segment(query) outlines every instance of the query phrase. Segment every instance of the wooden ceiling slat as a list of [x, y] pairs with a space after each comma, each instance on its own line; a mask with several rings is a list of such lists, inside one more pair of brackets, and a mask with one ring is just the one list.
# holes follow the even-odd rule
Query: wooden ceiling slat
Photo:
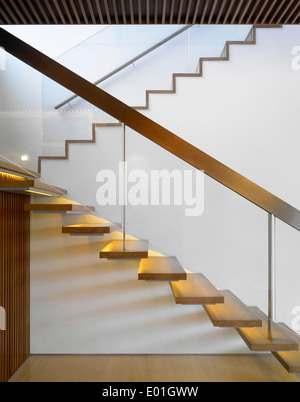
[[263, 13], [269, 2], [269, 0], [264, 0], [264, 1], [259, 11], [254, 20], [254, 24], [257, 24], [258, 23], [260, 18]]
[[66, 2], [66, 0], [61, 0], [63, 6], [67, 16], [70, 24], [74, 24], [74, 21], [70, 11], [69, 6]]
[[104, 6], [106, 15], [107, 23], [110, 25], [112, 21], [111, 18], [110, 12], [107, 0], [104, 0]]
[[44, 8], [42, 2], [41, 4], [41, 0], [36, 0], [36, 3], [43, 17], [48, 25], [50, 24], [50, 21], [48, 16]]
[[22, 22], [24, 24], [28, 23], [27, 22], [26, 18], [23, 15], [21, 11], [17, 5], [16, 4], [14, 0], [10, 0], [10, 2], [18, 16]]
[[158, 22], [158, 0], [155, 0], [154, 16], [154, 24], [157, 24]]
[[205, 0], [205, 2], [201, 17], [200, 22], [200, 24], [203, 24], [205, 21], [207, 11], [209, 4], [209, 0]]
[[241, 24], [243, 21], [245, 16], [249, 9], [251, 4], [254, 1], [252, 0], [248, 0], [244, 7], [239, 19], [238, 23]]
[[130, 16], [131, 24], [135, 24], [134, 11], [133, 4], [133, 0], [129, 0], [130, 12]]
[[31, 0], [26, 0], [28, 5], [29, 5], [30, 8], [38, 23], [38, 24], [42, 24], [41, 18], [40, 17], [32, 3]]
[[292, 17], [296, 12], [297, 10], [300, 6], [300, 0], [299, 3], [294, 6], [286, 18], [286, 19], [285, 23], [289, 23], [289, 22]]
[[8, 25], [9, 23], [9, 26], [12, 22], [11, 20], [3, 8], [3, 7], [4, 6], [0, 7], [0, 10], [2, 17], [5, 19], [1, 21], [4, 21], [5, 20]]
[[220, 20], [224, 10], [226, 4], [226, 0], [223, 0], [220, 5], [219, 11], [216, 19], [216, 24], [219, 24]]
[[273, 1], [265, 14], [262, 20], [262, 24], [265, 24], [267, 20], [274, 8], [277, 2], [277, 0], [273, 0]]
[[236, 8], [233, 15], [231, 22], [231, 24], [234, 24], [238, 15], [239, 12], [244, 3], [244, 0], [239, 0], [238, 4], [237, 2]]
[[282, 9], [285, 4], [283, 1], [282, 1], [277, 8], [272, 16], [272, 18], [270, 22], [271, 22], [275, 23], [275, 19], [279, 13]]
[[178, 11], [177, 20], [177, 24], [181, 24], [181, 20], [183, 8], [183, 0], [180, 0]]
[[256, 0], [256, 2], [252, 7], [250, 14], [248, 16], [248, 20], [247, 18], [246, 24], [250, 24], [254, 15], [256, 10], [257, 10], [258, 6], [259, 6], [260, 0]]
[[48, 10], [50, 13], [52, 18], [52, 22], [53, 20], [54, 24], [58, 24], [58, 21], [56, 16], [54, 12], [53, 11], [52, 7], [49, 3], [49, 0], [44, 0]]
[[64, 16], [60, 7], [60, 5], [59, 5], [57, 0], [53, 0], [55, 6], [61, 20], [63, 24], [66, 24], [66, 21]]
[[150, 24], [150, 0], [146, 0], [146, 23], [149, 24]]
[[235, 0], [230, 0], [230, 2], [228, 6], [228, 8], [223, 21], [223, 24], [226, 24], [231, 21], [227, 21], [229, 20], [229, 17], [235, 3]]
[[116, 2], [116, 0], [113, 0], [112, 4], [113, 4], [114, 13], [114, 17], [116, 24], [119, 24], [119, 20], [118, 9]]
[[193, 0], [189, 0], [188, 3], [186, 13], [185, 23], [186, 25], [189, 24], [191, 11]]
[[200, 1], [202, 0], [197, 0], [197, 3], [196, 3], [193, 15], [192, 24], [193, 26], [196, 22], [200, 6]]
[[23, 11], [26, 15], [31, 24], [34, 24], [35, 23], [31, 15], [24, 4], [25, 3], [21, 0], [20, 2], [19, 0], [19, 4]]
[[214, 0], [214, 3], [213, 3], [211, 11], [209, 16], [208, 23], [209, 24], [211, 24], [213, 18], [217, 5], [218, 0]]
[[162, 24], [165, 24], [166, 18], [166, 11], [167, 1], [165, 0], [163, 0], [162, 11]]
[[1, 2], [6, 11], [9, 15], [10, 16], [12, 21], [16, 24], [20, 23], [19, 22], [17, 18], [14, 13], [13, 13], [8, 5], [7, 5], [5, 0], [1, 0]]
[[[102, 11], [100, 3], [100, 0], [95, 0], [98, 16], [100, 23], [100, 24], [104, 24], [103, 12]], [[125, 21], [124, 23], [126, 23]]]
[[291, 2], [288, 2], [288, 3], [280, 15], [277, 20], [277, 25], [280, 21], [280, 23], [284, 23], [285, 22], [284, 17], [289, 10], [291, 6]]
[[88, 16], [86, 12], [85, 7], [82, 1], [83, 0], [77, 0], [79, 4], [81, 12], [82, 15], [84, 20], [85, 24], [89, 24]]
[[138, 23], [141, 24], [142, 24], [142, 9], [141, 0], [137, 0], [138, 14]]
[[76, 20], [79, 25], [81, 23], [78, 11], [74, 2], [74, 0], [69, 0], [71, 5], [72, 10], [74, 14]]
[[170, 10], [170, 16], [169, 23], [171, 24], [173, 23], [174, 13], [175, 4], [175, 0], [172, 0]]
[[86, 0], [87, 2], [89, 13], [93, 24], [96, 24], [96, 16], [92, 5], [91, 0]]
[[300, 17], [300, 10], [296, 15], [292, 22], [292, 24], [295, 24]]

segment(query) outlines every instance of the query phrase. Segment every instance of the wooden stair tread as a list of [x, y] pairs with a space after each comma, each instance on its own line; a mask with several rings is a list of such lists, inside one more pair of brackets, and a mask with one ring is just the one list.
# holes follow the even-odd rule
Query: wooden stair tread
[[12, 163], [1, 160], [0, 161], [0, 172], [6, 173], [8, 174], [15, 175], [26, 178], [33, 178], [33, 179], [41, 177], [40, 173], [25, 169], [23, 169], [20, 167]]
[[76, 204], [26, 204], [25, 207], [25, 211], [49, 212], [91, 212], [90, 208], [82, 205]]
[[98, 223], [96, 224], [81, 224], [65, 226], [62, 229], [62, 233], [67, 234], [103, 234], [110, 233], [121, 228], [121, 224], [105, 223]]
[[187, 277], [186, 273], [179, 262], [175, 257], [149, 257], [151, 258], [141, 260], [138, 277], [139, 280], [149, 280], [174, 281], [181, 280], [185, 281]]
[[204, 305], [203, 307], [207, 314], [210, 319], [215, 327], [236, 328], [262, 327], [262, 320], [241, 301], [234, 295], [229, 291], [219, 291], [224, 297], [224, 304], [220, 304], [213, 306], [208, 306]]
[[24, 179], [26, 180], [8, 180], [0, 181], [0, 191], [6, 191], [22, 193], [28, 194], [29, 193], [35, 193], [39, 195], [43, 195], [44, 193], [51, 195], [59, 196], [63, 196], [67, 195], [67, 191], [44, 183], [42, 181], [38, 180]]
[[138, 240], [126, 240], [126, 250], [123, 249], [123, 240], [115, 240], [110, 242], [107, 246], [100, 251], [100, 258], [115, 259], [135, 259], [148, 258], [148, 246], [147, 242]]
[[288, 329], [285, 324], [278, 324], [281, 328], [281, 329], [287, 333], [287, 334], [294, 342], [298, 343], [299, 350], [297, 351], [272, 352], [273, 356], [278, 360], [289, 373], [294, 374], [299, 374], [300, 372], [300, 336], [292, 331], [293, 330]]
[[299, 347], [298, 342], [296, 342], [289, 336], [285, 330], [274, 322], [273, 327], [273, 339], [271, 340], [268, 339], [268, 318], [262, 311], [255, 307], [249, 309], [257, 314], [262, 320], [263, 326], [260, 328], [238, 328], [237, 331], [251, 351], [271, 352], [274, 351], [298, 351]]
[[177, 304], [215, 304], [224, 303], [224, 295], [212, 285], [204, 275], [192, 273], [187, 273], [187, 280], [176, 283], [171, 283], [170, 285], [172, 289], [176, 303]]

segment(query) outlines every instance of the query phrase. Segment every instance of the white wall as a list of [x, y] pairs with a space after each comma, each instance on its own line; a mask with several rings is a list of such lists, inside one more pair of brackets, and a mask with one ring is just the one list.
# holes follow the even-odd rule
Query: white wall
[[[98, 253], [107, 240], [72, 238], [60, 235], [61, 218], [33, 216], [32, 222], [32, 353], [226, 353], [247, 351], [233, 330], [214, 329], [199, 307], [181, 307], [174, 304], [168, 285], [137, 282], [137, 263], [99, 261]], [[297, 123], [299, 100], [299, 74], [291, 69], [291, 49], [298, 43], [299, 27], [286, 27], [282, 29], [258, 30], [258, 45], [231, 47], [231, 62], [206, 63], [204, 67], [204, 79], [178, 79], [178, 91], [176, 95], [151, 95], [151, 108], [145, 114], [231, 167], [299, 208], [299, 169]], [[208, 178], [205, 187], [205, 213], [199, 218], [185, 218], [183, 208], [127, 207], [127, 229], [132, 235], [150, 240], [151, 249], [167, 254], [177, 256], [186, 269], [203, 273], [218, 287], [231, 290], [249, 305], [257, 305], [266, 312], [267, 304], [267, 214]], [[104, 167], [115, 169], [120, 158], [122, 129], [118, 128], [97, 129], [97, 145], [70, 146], [70, 161], [43, 163], [43, 176], [48, 181], [69, 189], [75, 200], [93, 205], [97, 188], [96, 173]], [[291, 312], [292, 307], [299, 304], [297, 287], [300, 264], [298, 232], [278, 223], [278, 320], [291, 324], [293, 318]], [[137, 134], [127, 130], [127, 157], [130, 169], [176, 168], [185, 169], [186, 165]], [[119, 209], [98, 208], [98, 212], [107, 219], [120, 220]], [[51, 261], [46, 261], [43, 257], [49, 248], [51, 243]]]
[[[23, 166], [28, 169], [37, 170], [37, 164], [38, 156], [42, 155], [43, 151], [44, 131], [44, 125], [43, 121], [45, 118], [42, 113], [43, 107], [43, 84], [42, 75], [37, 72], [33, 69], [6, 53], [5, 57], [6, 61], [6, 70], [0, 70], [0, 120], [1, 148], [0, 153], [13, 162]], [[75, 27], [49, 27], [45, 26], [41, 27], [33, 26], [5, 26], [3, 28], [52, 58], [56, 58], [74, 46], [100, 31], [104, 28], [99, 26]], [[26, 153], [29, 157], [29, 161], [25, 163], [20, 162], [20, 156]]]

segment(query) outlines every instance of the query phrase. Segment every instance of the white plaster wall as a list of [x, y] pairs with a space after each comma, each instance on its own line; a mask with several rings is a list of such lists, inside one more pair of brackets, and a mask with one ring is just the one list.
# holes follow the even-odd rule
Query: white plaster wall
[[[43, 217], [35, 215], [32, 220], [32, 353], [214, 353], [247, 352], [234, 330], [222, 330], [213, 328], [199, 307], [181, 307], [174, 304], [168, 285], [137, 282], [137, 263], [99, 261], [98, 254], [106, 240], [71, 238], [60, 235], [61, 218], [53, 216]], [[179, 79], [177, 95], [157, 95], [150, 97], [151, 108], [146, 114], [195, 145], [299, 208], [299, 170], [297, 122], [297, 112], [299, 104], [299, 74], [291, 69], [291, 49], [298, 44], [299, 27], [286, 27], [276, 30], [258, 30], [258, 45], [231, 47], [231, 62], [207, 63], [204, 68], [204, 79]], [[205, 185], [205, 212], [200, 218], [186, 218], [182, 208], [171, 209], [143, 207], [127, 208], [128, 232], [136, 237], [149, 239], [151, 248], [162, 253], [177, 256], [186, 269], [203, 273], [218, 287], [231, 290], [249, 305], [257, 305], [266, 312], [267, 302], [267, 214], [208, 178]], [[70, 161], [54, 162], [48, 161], [43, 164], [43, 175], [46, 181], [68, 188], [77, 202], [95, 203], [96, 173], [104, 166], [116, 170], [121, 147], [121, 128], [97, 130], [97, 145], [70, 146]], [[291, 308], [300, 304], [297, 287], [300, 267], [299, 233], [278, 222], [278, 320], [292, 325]], [[160, 167], [185, 169], [186, 165], [128, 129], [127, 142], [129, 168], [151, 169]], [[118, 220], [121, 211], [98, 207], [98, 211], [105, 219]], [[51, 244], [51, 262], [42, 258], [47, 251]]]
[[[0, 71], [0, 133], [1, 139], [0, 154], [11, 161], [28, 169], [37, 170], [37, 164], [38, 156], [43, 155], [44, 129], [44, 125], [43, 121], [45, 117], [42, 112], [43, 98], [43, 94], [42, 75], [37, 72], [33, 69], [6, 53], [5, 55], [6, 69]], [[57, 57], [79, 43], [85, 40], [99, 31], [104, 28], [98, 26], [90, 27], [63, 27], [9, 26], [5, 26], [4, 29], [51, 57]], [[20, 157], [24, 154], [29, 155], [29, 161], [25, 163], [21, 162]]]

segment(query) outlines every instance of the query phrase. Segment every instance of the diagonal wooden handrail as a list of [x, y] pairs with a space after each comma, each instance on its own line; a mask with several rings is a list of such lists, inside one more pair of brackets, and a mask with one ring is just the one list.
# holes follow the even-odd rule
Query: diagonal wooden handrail
[[25, 43], [4, 30], [0, 28], [0, 44], [6, 51], [46, 76], [68, 89], [82, 98], [120, 121], [179, 158], [196, 168], [204, 171], [207, 175], [264, 210], [296, 229], [300, 232], [300, 211], [218, 161], [200, 150], [168, 130], [107, 93]]

